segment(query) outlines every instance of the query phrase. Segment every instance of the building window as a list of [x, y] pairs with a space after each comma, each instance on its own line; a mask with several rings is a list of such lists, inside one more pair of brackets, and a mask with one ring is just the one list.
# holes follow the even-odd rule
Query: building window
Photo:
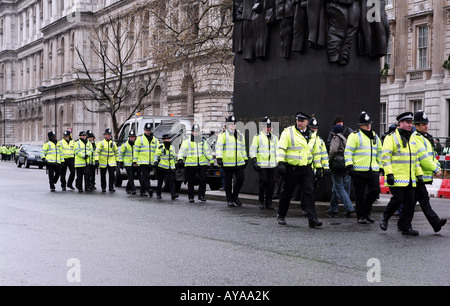
[[417, 31], [417, 68], [419, 69], [423, 69], [428, 68], [428, 28], [427, 24], [422, 26], [418, 26]]
[[386, 103], [381, 103], [380, 106], [380, 135], [384, 134], [387, 130], [386, 119], [387, 110], [386, 112]]
[[417, 112], [418, 111], [423, 109], [422, 106], [422, 100], [412, 100], [411, 103], [411, 108], [413, 113]]

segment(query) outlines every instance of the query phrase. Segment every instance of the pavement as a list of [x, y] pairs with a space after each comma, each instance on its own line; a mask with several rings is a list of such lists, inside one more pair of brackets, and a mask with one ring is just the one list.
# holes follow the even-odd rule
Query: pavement
[[[375, 212], [383, 212], [389, 201], [392, 195], [386, 194], [380, 194], [379, 199], [373, 204], [372, 211]], [[217, 190], [215, 191], [206, 191], [205, 198], [209, 200], [222, 201], [226, 202], [225, 191]], [[239, 198], [243, 204], [247, 204], [258, 205], [258, 195], [248, 194], [240, 193]], [[329, 206], [329, 202], [316, 201], [316, 212], [326, 212]], [[300, 201], [291, 201], [290, 209], [300, 209]], [[273, 205], [276, 209], [278, 206], [279, 200], [275, 199], [273, 201]], [[339, 204], [339, 211], [344, 211], [342, 204]], [[353, 203], [355, 205], [354, 200]]]

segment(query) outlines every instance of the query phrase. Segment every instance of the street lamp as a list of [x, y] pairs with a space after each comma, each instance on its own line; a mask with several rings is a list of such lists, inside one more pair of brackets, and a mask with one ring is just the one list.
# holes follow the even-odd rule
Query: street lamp
[[[55, 87], [55, 98], [54, 96], [55, 115], [54, 119], [55, 131], [53, 132], [57, 133], [57, 98], [56, 100], [57, 92], [57, 87]], [[48, 87], [42, 85], [38, 87], [38, 90], [42, 93], [48, 90]]]
[[234, 96], [231, 96], [231, 102], [227, 104], [226, 111], [227, 109], [227, 112], [231, 114], [234, 110]]

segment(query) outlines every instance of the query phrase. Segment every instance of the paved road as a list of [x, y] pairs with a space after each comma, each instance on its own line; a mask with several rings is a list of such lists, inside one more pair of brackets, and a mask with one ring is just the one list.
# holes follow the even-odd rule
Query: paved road
[[[185, 192], [175, 201], [170, 201], [167, 192], [161, 200], [127, 195], [122, 187], [115, 193], [78, 194], [72, 191], [62, 192], [58, 186], [56, 193], [50, 193], [45, 170], [18, 168], [12, 163], [0, 162], [0, 285], [85, 285], [235, 286], [360, 285], [450, 285], [450, 240], [450, 226], [435, 234], [420, 211], [415, 212], [414, 226], [421, 234], [416, 237], [406, 237], [397, 231], [394, 218], [386, 232], [380, 231], [378, 224], [358, 225], [355, 219], [343, 218], [329, 219], [325, 216], [320, 216], [325, 225], [319, 229], [310, 229], [300, 211], [292, 209], [287, 215], [288, 226], [277, 226], [275, 212], [260, 211], [256, 205], [228, 208], [224, 202], [209, 200], [205, 203], [188, 203]], [[450, 200], [433, 199], [433, 205], [440, 216], [450, 218]], [[368, 275], [381, 282], [368, 282]], [[377, 213], [373, 216], [378, 220], [381, 214]]]

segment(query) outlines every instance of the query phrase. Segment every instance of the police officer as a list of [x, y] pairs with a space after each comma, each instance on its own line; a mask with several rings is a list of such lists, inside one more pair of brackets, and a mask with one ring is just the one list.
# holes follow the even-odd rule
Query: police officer
[[95, 153], [95, 163], [100, 169], [101, 186], [102, 192], [106, 192], [106, 175], [107, 171], [109, 180], [108, 185], [110, 192], [115, 192], [114, 186], [115, 180], [115, 173], [117, 164], [116, 161], [118, 158], [118, 149], [116, 143], [112, 141], [112, 131], [110, 128], [106, 128], [104, 134], [104, 138], [97, 146]]
[[188, 185], [188, 194], [189, 202], [194, 202], [194, 186], [196, 175], [199, 181], [198, 198], [201, 201], [206, 201], [205, 195], [206, 189], [206, 177], [207, 167], [214, 163], [209, 145], [200, 134], [200, 128], [198, 124], [194, 124], [192, 127], [192, 133], [190, 138], [184, 140], [181, 145], [177, 158], [178, 168], [185, 167], [185, 173]]
[[93, 148], [91, 143], [86, 139], [87, 135], [85, 131], [81, 131], [79, 134], [79, 138], [74, 144], [75, 163], [76, 175], [76, 187], [79, 193], [83, 193], [83, 178], [84, 180], [85, 191], [89, 191], [89, 172], [88, 174], [89, 169], [87, 167], [89, 163], [89, 159], [93, 156], [94, 152]]
[[150, 172], [153, 166], [154, 159], [156, 151], [159, 145], [159, 142], [157, 138], [153, 136], [152, 129], [152, 123], [148, 122], [144, 125], [144, 134], [138, 137], [135, 144], [134, 149], [134, 154], [133, 161], [139, 165], [140, 181], [140, 196], [147, 196], [146, 191], [151, 198], [153, 193], [150, 182]]
[[[64, 161], [61, 166], [61, 186], [63, 191], [66, 191], [66, 185], [69, 189], [74, 190], [73, 184], [75, 177], [75, 163], [74, 158], [73, 141], [69, 130], [65, 130], [63, 134], [63, 139], [60, 140], [60, 144], [62, 149], [62, 152]], [[69, 169], [69, 177], [66, 183], [66, 177], [67, 169]]]
[[276, 152], [278, 145], [278, 137], [272, 133], [271, 119], [266, 116], [261, 119], [260, 124], [262, 128], [259, 134], [254, 136], [252, 142], [250, 149], [250, 156], [254, 170], [258, 172], [259, 176], [259, 208], [264, 209], [273, 210], [274, 208], [272, 202], [274, 190], [275, 169], [277, 164], [276, 157]]
[[[99, 168], [98, 167], [97, 165], [96, 167], [94, 154], [93, 154], [89, 157], [88, 162], [87, 168], [88, 178], [88, 185], [86, 189], [88, 191], [93, 191], [96, 189], [95, 185], [96, 185], [95, 179], [96, 180], [95, 170]], [[93, 151], [94, 153], [96, 150], [95, 136], [94, 134], [91, 130], [87, 130], [86, 132], [88, 141], [91, 143]]]
[[[347, 173], [352, 177], [352, 181], [355, 188], [357, 223], [360, 224], [374, 223], [375, 221], [371, 215], [373, 204], [377, 199], [381, 190], [380, 189], [379, 174], [381, 162], [382, 144], [380, 138], [371, 129], [372, 121], [368, 113], [363, 111], [359, 115], [358, 120], [359, 130], [351, 133], [348, 138], [344, 154]], [[367, 193], [364, 191], [368, 189]]]
[[[277, 151], [278, 170], [280, 174], [284, 176], [284, 185], [280, 195], [277, 220], [279, 225], [286, 225], [285, 219], [295, 187], [299, 184], [302, 194], [302, 201], [304, 204], [304, 208], [309, 221], [309, 227], [314, 228], [323, 225], [317, 218], [317, 214], [315, 209], [314, 188], [314, 177], [313, 166], [321, 173], [322, 171], [321, 166], [317, 161], [317, 157], [320, 153], [318, 142], [313, 142], [315, 147], [310, 147], [308, 144], [312, 137], [316, 136], [308, 126], [310, 116], [304, 113], [300, 112], [296, 116], [296, 124], [285, 129], [281, 134]], [[313, 165], [313, 159], [315, 164]]]
[[125, 165], [128, 178], [128, 182], [126, 186], [126, 193], [134, 195], [136, 194], [136, 188], [134, 182], [134, 178], [138, 173], [138, 167], [137, 163], [133, 162], [134, 154], [134, 147], [136, 139], [136, 134], [134, 130], [130, 130], [128, 136], [128, 141], [123, 144], [120, 148], [119, 159], [119, 166], [122, 170]]
[[56, 140], [56, 134], [51, 130], [48, 134], [49, 141], [45, 143], [42, 148], [40, 157], [45, 163], [46, 161], [46, 166], [48, 173], [50, 188], [50, 192], [55, 192], [55, 185], [59, 179], [61, 167], [61, 163], [64, 162], [64, 159], [60, 143]]
[[[244, 172], [248, 160], [245, 142], [245, 136], [236, 129], [237, 118], [233, 115], [230, 115], [226, 120], [227, 130], [219, 135], [216, 145], [216, 156], [218, 165], [224, 168], [225, 178], [225, 188], [228, 206], [230, 207], [237, 206], [241, 206], [242, 204], [238, 197], [244, 181]], [[233, 174], [236, 178], [235, 182], [233, 187]]]
[[177, 156], [174, 148], [171, 142], [171, 138], [169, 134], [164, 134], [162, 137], [163, 143], [159, 145], [156, 151], [154, 159], [154, 164], [157, 168], [156, 172], [157, 178], [157, 199], [162, 199], [161, 193], [164, 180], [169, 184], [169, 188], [171, 193], [172, 200], [174, 200], [180, 196], [176, 193], [175, 179], [176, 161]]
[[385, 184], [388, 186], [392, 196], [383, 213], [380, 228], [385, 232], [388, 225], [388, 221], [403, 202], [403, 209], [397, 224], [402, 233], [406, 235], [418, 235], [418, 231], [413, 229], [411, 223], [413, 218], [415, 205], [415, 189], [417, 182], [423, 183], [423, 172], [418, 159], [417, 150], [415, 139], [411, 137], [412, 133], [413, 112], [406, 112], [397, 116], [398, 128], [386, 137], [383, 144], [382, 160], [385, 176]]
[[431, 208], [429, 195], [425, 184], [432, 184], [433, 179], [433, 175], [439, 176], [441, 172], [440, 163], [436, 158], [433, 136], [428, 133], [428, 124], [429, 122], [428, 117], [424, 111], [420, 110], [414, 114], [414, 124], [416, 131], [411, 135], [417, 147], [418, 158], [424, 174], [423, 177], [423, 182], [417, 182], [417, 186], [415, 189], [415, 201], [419, 202], [421, 209], [435, 232], [439, 232], [448, 220], [444, 218], [439, 218], [435, 211]]

